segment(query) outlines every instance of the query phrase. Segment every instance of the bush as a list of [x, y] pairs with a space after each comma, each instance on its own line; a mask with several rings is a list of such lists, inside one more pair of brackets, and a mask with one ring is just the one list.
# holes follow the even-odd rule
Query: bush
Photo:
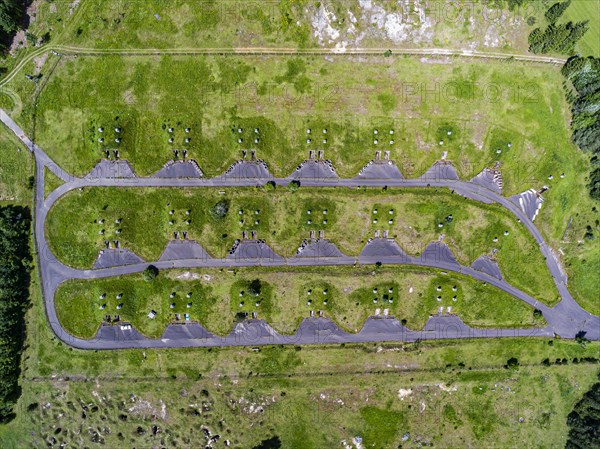
[[261, 441], [258, 445], [254, 446], [253, 449], [280, 449], [282, 446], [281, 440], [278, 436], [274, 436], [274, 437]]
[[230, 204], [228, 200], [222, 200], [218, 202], [210, 209], [210, 215], [215, 219], [221, 220], [225, 218], [228, 212]]
[[585, 337], [586, 333], [585, 331], [581, 331], [577, 333], [575, 338], [576, 342], [580, 344], [581, 346], [585, 348], [586, 347], [589, 340]]
[[27, 41], [31, 46], [35, 46], [37, 43], [37, 37], [33, 34], [29, 32], [27, 32], [25, 36]]
[[146, 281], [150, 281], [155, 280], [159, 273], [159, 269], [153, 265], [149, 265], [143, 272], [143, 276]]
[[262, 290], [262, 284], [260, 280], [258, 279], [253, 279], [248, 286], [248, 290], [251, 295], [260, 295]]
[[246, 312], [237, 312], [235, 316], [235, 321], [236, 323], [240, 323], [247, 319], [248, 315], [248, 313]]
[[517, 358], [511, 357], [513, 358], [508, 359], [507, 363], [505, 367], [508, 369], [512, 369], [515, 370], [519, 368], [519, 362]]
[[510, 11], [512, 11], [522, 6], [526, 1], [527, 0], [507, 0], [507, 4]]
[[298, 190], [300, 187], [300, 181], [296, 180], [292, 180], [288, 185], [288, 189], [290, 192], [294, 192]]

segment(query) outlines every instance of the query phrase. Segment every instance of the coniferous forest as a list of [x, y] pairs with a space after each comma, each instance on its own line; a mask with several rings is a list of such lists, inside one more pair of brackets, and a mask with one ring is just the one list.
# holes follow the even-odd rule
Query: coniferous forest
[[0, 207], [0, 421], [5, 421], [11, 418], [13, 407], [19, 394], [18, 379], [20, 371], [20, 359], [25, 331], [24, 316], [29, 303], [30, 272], [32, 261], [30, 246], [30, 236], [31, 216], [28, 208], [19, 206]]

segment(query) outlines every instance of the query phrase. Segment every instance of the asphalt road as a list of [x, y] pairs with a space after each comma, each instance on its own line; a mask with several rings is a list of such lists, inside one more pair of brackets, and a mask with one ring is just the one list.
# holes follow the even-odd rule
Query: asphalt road
[[[558, 336], [573, 339], [581, 330], [589, 340], [600, 340], [600, 319], [581, 308], [568, 291], [566, 275], [562, 272], [552, 252], [533, 223], [517, 204], [491, 190], [474, 183], [447, 179], [346, 179], [326, 177], [301, 178], [302, 186], [335, 187], [445, 187], [463, 196], [486, 203], [499, 203], [523, 223], [538, 243], [561, 297], [560, 303], [552, 308], [548, 307], [502, 280], [477, 270], [444, 260], [426, 260], [404, 256], [382, 257], [289, 258], [255, 259], [195, 259], [149, 262], [160, 268], [175, 268], [302, 265], [309, 266], [371, 264], [377, 263], [428, 266], [442, 270], [462, 273], [500, 288], [513, 296], [542, 311], [549, 326], [542, 329], [476, 329], [466, 326], [458, 317], [451, 315], [433, 316], [423, 331], [416, 332], [405, 328], [394, 317], [371, 317], [360, 332], [351, 334], [339, 329], [332, 321], [325, 318], [306, 318], [294, 336], [282, 336], [262, 320], [251, 320], [237, 325], [227, 337], [213, 336], [198, 324], [170, 325], [161, 339], [148, 339], [134, 329], [122, 329], [118, 326], [102, 326], [97, 336], [90, 340], [79, 339], [66, 332], [57, 319], [54, 301], [55, 291], [61, 283], [70, 279], [96, 279], [140, 272], [149, 264], [144, 263], [93, 270], [79, 270], [69, 267], [58, 261], [50, 249], [45, 236], [45, 222], [52, 205], [69, 191], [85, 187], [110, 186], [125, 187], [207, 187], [250, 186], [262, 185], [270, 180], [286, 186], [293, 178], [273, 178], [253, 179], [223, 176], [208, 179], [142, 178], [75, 178], [58, 167], [0, 108], [0, 120], [18, 136], [34, 155], [36, 162], [35, 223], [35, 236], [47, 316], [53, 331], [65, 343], [82, 349], [100, 349], [248, 345], [275, 344], [303, 344], [388, 341], [410, 341], [419, 339], [470, 338], [487, 338], [509, 336]], [[66, 182], [44, 199], [44, 166]]]

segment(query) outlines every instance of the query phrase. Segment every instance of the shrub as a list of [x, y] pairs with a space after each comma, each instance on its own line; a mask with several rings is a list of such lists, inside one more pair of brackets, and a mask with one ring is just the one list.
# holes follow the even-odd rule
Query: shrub
[[240, 323], [247, 319], [248, 315], [248, 313], [246, 312], [237, 312], [235, 316], [235, 321], [236, 323]]
[[290, 192], [294, 192], [297, 191], [300, 187], [300, 181], [296, 180], [292, 180], [288, 185], [288, 189]]
[[585, 331], [581, 331], [577, 333], [575, 338], [576, 342], [580, 344], [581, 346], [585, 348], [586, 347], [589, 340], [585, 337], [586, 333]]
[[517, 358], [511, 357], [513, 358], [508, 359], [506, 366], [506, 368], [515, 370], [519, 368], [519, 362]]
[[26, 32], [26, 38], [27, 42], [32, 46], [35, 46], [37, 43], [37, 37], [33, 34], [29, 32]]
[[259, 279], [255, 279], [249, 283], [248, 289], [249, 293], [253, 295], [260, 295], [262, 290], [262, 284], [260, 280]]
[[215, 204], [210, 210], [210, 215], [215, 219], [221, 220], [225, 218], [228, 212], [230, 204], [228, 200], [221, 200]]
[[143, 272], [143, 276], [146, 281], [151, 281], [155, 279], [158, 275], [159, 273], [159, 269], [153, 265], [149, 265]]

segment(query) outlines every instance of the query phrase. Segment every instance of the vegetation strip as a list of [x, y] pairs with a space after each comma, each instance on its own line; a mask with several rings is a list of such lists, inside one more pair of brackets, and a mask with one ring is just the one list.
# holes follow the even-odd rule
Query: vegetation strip
[[[182, 271], [163, 270], [157, 278], [149, 281], [139, 274], [96, 280], [73, 280], [61, 285], [56, 294], [55, 303], [58, 317], [65, 329], [74, 335], [84, 338], [94, 337], [101, 322], [106, 322], [105, 317], [119, 315], [121, 321], [130, 322], [143, 334], [155, 338], [160, 337], [170, 322], [197, 321], [214, 334], [226, 336], [234, 325], [255, 313], [284, 335], [294, 335], [302, 319], [309, 317], [311, 311], [320, 310], [345, 330], [351, 332], [359, 331], [368, 317], [374, 315], [377, 309], [395, 317], [412, 330], [422, 329], [430, 316], [438, 313], [440, 308], [458, 315], [469, 325], [477, 327], [541, 327], [546, 324], [541, 316], [536, 315], [534, 309], [494, 287], [454, 273], [443, 275], [433, 270], [404, 267], [385, 266], [380, 268], [364, 267], [357, 268], [341, 267], [300, 268], [287, 270], [255, 268], [236, 269], [234, 274], [215, 269]], [[146, 315], [152, 310], [157, 314], [151, 319]]]
[[24, 316], [29, 304], [29, 294], [30, 272], [32, 257], [30, 251], [30, 233], [31, 219], [29, 209], [18, 206], [0, 206], [0, 421], [5, 421], [11, 417], [12, 410], [18, 396], [18, 382], [20, 371], [20, 360], [25, 330]]
[[[377, 230], [388, 232], [409, 255], [418, 256], [430, 242], [442, 237], [459, 262], [468, 266], [481, 255], [494, 253], [501, 271], [508, 282], [549, 304], [553, 304], [557, 296], [551, 277], [536, 243], [523, 225], [518, 223], [510, 213], [497, 205], [487, 205], [452, 194], [445, 189], [355, 189], [302, 188], [295, 193], [282, 188], [266, 192], [264, 188], [223, 188], [224, 194], [199, 189], [139, 188], [88, 188], [70, 193], [58, 201], [49, 213], [47, 224], [47, 236], [54, 253], [64, 263], [78, 267], [91, 267], [107, 241], [119, 240], [121, 245], [149, 262], [158, 260], [169, 241], [174, 240], [174, 232], [186, 232], [189, 240], [196, 240], [214, 257], [225, 257], [244, 232], [250, 238], [255, 231], [258, 239], [264, 239], [280, 256], [293, 257], [302, 242], [313, 232], [317, 238], [320, 231], [346, 255], [356, 257]], [[224, 204], [221, 216], [214, 212], [220, 204]], [[71, 219], [74, 209], [80, 218], [76, 222]]]

